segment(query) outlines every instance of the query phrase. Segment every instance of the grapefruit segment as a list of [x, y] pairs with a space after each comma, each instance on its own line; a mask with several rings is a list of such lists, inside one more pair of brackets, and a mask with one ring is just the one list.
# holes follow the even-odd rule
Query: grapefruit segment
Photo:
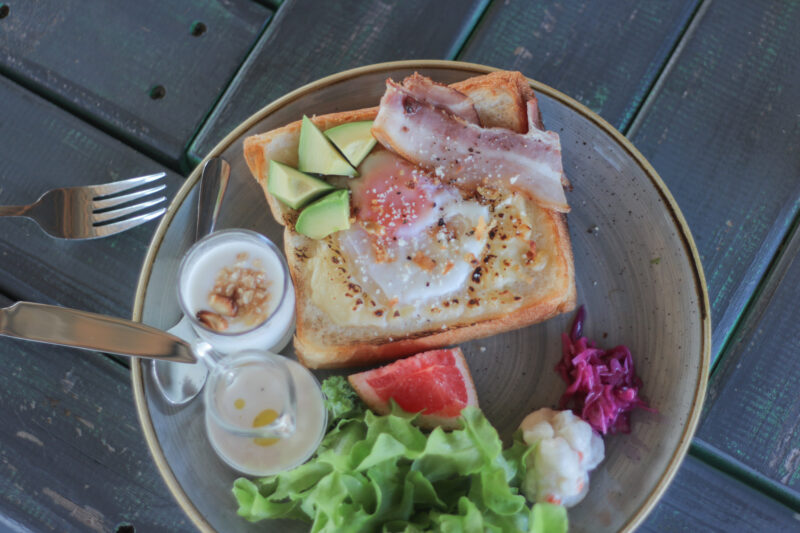
[[458, 418], [463, 408], [469, 405], [478, 407], [477, 396], [467, 364], [462, 352], [459, 348], [428, 351], [400, 360], [383, 367], [351, 375], [347, 379], [365, 403], [378, 414], [389, 414], [391, 398], [404, 410], [413, 413], [421, 413], [418, 421], [420, 426], [429, 428], [440, 426], [450, 429], [459, 427]]

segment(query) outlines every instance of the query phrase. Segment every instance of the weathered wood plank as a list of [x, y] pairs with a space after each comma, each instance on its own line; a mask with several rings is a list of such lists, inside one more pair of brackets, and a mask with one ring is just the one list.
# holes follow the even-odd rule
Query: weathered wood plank
[[[0, 405], [0, 424], [4, 429], [0, 434], [0, 531], [114, 532], [120, 524], [131, 524], [137, 532], [195, 531], [193, 526], [169, 493], [152, 460], [140, 430], [132, 398], [129, 373], [125, 368], [101, 355], [0, 337]], [[0, 295], [0, 306], [11, 305], [7, 298]]]
[[708, 284], [714, 325], [713, 342], [716, 357], [768, 266], [800, 205], [800, 160], [797, 155], [800, 138], [796, 109], [800, 96], [800, 44], [795, 30], [800, 24], [800, 2], [735, 2], [712, 2], [703, 6], [676, 57], [627, 135], [660, 173], [685, 215], [699, 249]]
[[768, 531], [772, 532], [797, 530], [800, 526], [800, 517], [789, 508], [784, 506], [733, 478], [705, 464], [695, 457], [688, 456], [662, 499], [638, 531], [643, 532], [697, 532]]
[[800, 367], [797, 363], [797, 356], [800, 351], [800, 324], [797, 319], [797, 302], [800, 297], [800, 231], [796, 227], [794, 233], [734, 336], [710, 382], [708, 398], [697, 437], [704, 443], [772, 480], [789, 491], [800, 510], [800, 395]]
[[[13, 205], [32, 203], [44, 192], [55, 187], [103, 183], [162, 170], [162, 166], [8, 80], [0, 78], [0, 204]], [[120, 316], [130, 316], [136, 282], [145, 253], [155, 226], [153, 222], [108, 238], [88, 241], [55, 240], [46, 234], [32, 221], [20, 218], [0, 218], [0, 291], [17, 299], [52, 303]], [[169, 199], [184, 180], [178, 175], [170, 172], [166, 181], [168, 187], [165, 193]]]
[[624, 131], [665, 63], [700, 0], [668, 2], [649, 0], [634, 2], [593, 2], [585, 0], [572, 0], [565, 2], [508, 0], [493, 2], [458, 59], [520, 71], [569, 95], [591, 108], [619, 129]]
[[10, 2], [9, 14], [0, 21], [0, 72], [55, 101], [172, 166], [177, 166], [187, 144], [237, 70], [271, 14], [270, 9], [249, 0], [201, 0], [190, 2], [179, 0], [122, 1], [90, 0], [42, 0], [35, 2]]
[[319, 2], [312, 0], [285, 0], [275, 17], [191, 146], [189, 156], [195, 161], [201, 159], [232, 129], [251, 114], [280, 96], [308, 82], [342, 70], [368, 64], [393, 60], [423, 58], [454, 58], [489, 0], [439, 0], [435, 2], [410, 2], [399, 0], [372, 2], [349, 0], [334, 2]]

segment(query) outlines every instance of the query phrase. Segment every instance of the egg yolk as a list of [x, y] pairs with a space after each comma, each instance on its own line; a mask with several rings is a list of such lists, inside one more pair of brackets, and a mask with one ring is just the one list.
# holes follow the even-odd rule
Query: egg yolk
[[362, 166], [362, 178], [353, 188], [352, 200], [356, 213], [356, 217], [364, 228], [369, 232], [383, 238], [392, 238], [401, 226], [410, 224], [430, 211], [434, 205], [427, 191], [431, 186], [431, 179], [421, 170], [402, 159], [387, 152], [380, 152], [370, 157]]

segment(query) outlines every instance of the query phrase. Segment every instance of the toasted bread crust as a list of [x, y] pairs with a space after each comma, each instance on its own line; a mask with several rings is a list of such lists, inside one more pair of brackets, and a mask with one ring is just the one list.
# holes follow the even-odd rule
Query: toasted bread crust
[[[401, 356], [447, 346], [512, 330], [542, 321], [575, 308], [576, 294], [573, 258], [566, 217], [554, 211], [545, 211], [550, 232], [558, 244], [553, 252], [558, 270], [557, 280], [544, 298], [533, 301], [524, 301], [511, 312], [465, 323], [451, 323], [445, 329], [408, 331], [402, 339], [380, 334], [368, 340], [353, 338], [345, 342], [330, 335], [314, 335], [315, 328], [326, 328], [320, 322], [319, 311], [311, 305], [310, 275], [306, 259], [318, 253], [325, 241], [314, 241], [296, 233], [293, 229], [298, 212], [281, 204], [267, 191], [268, 158], [296, 167], [301, 120], [283, 127], [244, 139], [244, 155], [252, 174], [262, 186], [274, 218], [285, 226], [284, 246], [291, 275], [295, 285], [297, 305], [297, 326], [294, 342], [295, 351], [301, 363], [310, 368], [336, 368], [373, 365], [395, 359]], [[489, 127], [505, 127], [520, 132], [528, 131], [526, 102], [536, 98], [522, 75], [517, 72], [497, 72], [456, 83], [453, 87], [472, 97], [483, 125]], [[312, 121], [323, 130], [349, 122], [375, 119], [378, 107], [312, 117]]]

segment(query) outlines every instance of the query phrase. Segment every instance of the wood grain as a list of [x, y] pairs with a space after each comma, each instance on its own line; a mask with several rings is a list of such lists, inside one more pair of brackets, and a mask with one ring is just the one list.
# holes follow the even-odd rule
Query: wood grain
[[240, 65], [271, 14], [270, 9], [248, 0], [200, 0], [189, 2], [178, 0], [119, 1], [96, 0], [40, 0], [36, 2], [15, 2], [8, 16], [0, 21], [0, 72], [57, 102], [102, 128], [138, 147], [163, 162], [176, 167], [187, 144]]
[[657, 506], [637, 531], [644, 532], [697, 532], [768, 531], [772, 532], [797, 530], [800, 526], [800, 520], [793, 511], [733, 478], [705, 464], [695, 457], [687, 456], [674, 480]]
[[765, 272], [800, 205], [800, 159], [797, 154], [800, 132], [796, 111], [800, 93], [800, 43], [794, 30], [800, 25], [800, 1], [786, 2], [712, 2], [702, 9], [685, 42], [629, 132], [629, 137], [655, 167], [676, 199], [689, 224], [700, 252], [712, 305], [714, 357], [718, 354]]
[[593, 2], [585, 0], [571, 0], [563, 2], [507, 0], [493, 2], [458, 59], [509, 69], [522, 71], [525, 75], [552, 86], [588, 106], [620, 130], [624, 131], [664, 65], [700, 0], [685, 0], [670, 2], [651, 0], [632, 2]]
[[248, 116], [282, 95], [306, 83], [339, 71], [368, 64], [393, 60], [423, 58], [428, 59], [454, 58], [489, 0], [439, 0], [435, 2], [409, 2], [401, 0], [388, 0], [380, 2], [365, 2], [354, 0], [323, 2], [312, 0], [285, 0], [275, 17], [191, 146], [188, 156], [195, 162], [205, 156], [219, 141]]
[[[46, 191], [55, 187], [103, 183], [164, 170], [161, 165], [8, 80], [0, 78], [0, 205], [30, 204]], [[56, 240], [47, 235], [31, 220], [20, 218], [0, 218], [0, 291], [17, 299], [51, 303], [120, 316], [130, 316], [138, 273], [156, 223], [152, 222], [108, 238], [86, 241]], [[179, 175], [170, 172], [166, 181], [168, 187], [165, 194], [170, 198], [183, 181]]]
[[797, 363], [797, 356], [800, 351], [800, 325], [797, 320], [797, 303], [800, 298], [800, 232], [796, 227], [793, 235], [772, 269], [756, 300], [750, 308], [711, 379], [708, 398], [697, 438], [722, 453], [730, 461], [737, 461], [774, 482], [780, 488], [786, 488], [800, 513], [800, 387], [800, 367]]
[[[153, 463], [140, 431], [133, 402], [128, 369], [101, 355], [0, 337], [0, 405], [0, 424], [4, 429], [0, 435], [0, 531], [114, 532], [118, 525], [127, 524], [142, 532], [195, 531], [170, 494]], [[0, 295], [0, 307], [10, 305], [11, 301]]]

